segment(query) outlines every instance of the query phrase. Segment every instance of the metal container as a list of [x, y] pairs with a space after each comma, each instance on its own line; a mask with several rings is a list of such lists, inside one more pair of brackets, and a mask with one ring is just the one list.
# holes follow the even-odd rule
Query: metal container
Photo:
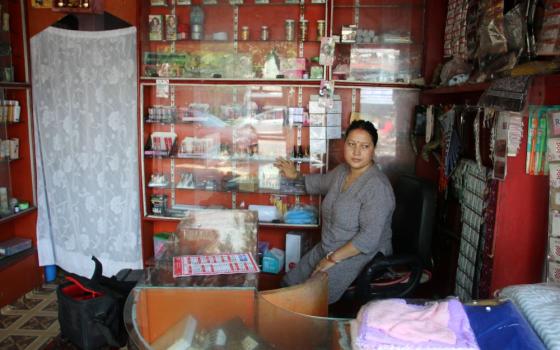
[[285, 22], [285, 40], [287, 41], [291, 41], [295, 40], [295, 21], [291, 19], [287, 19]]
[[308, 40], [308, 20], [304, 19], [301, 19], [299, 23], [299, 40], [303, 42]]
[[203, 38], [203, 26], [199, 24], [191, 24], [191, 40], [202, 40]]
[[325, 36], [326, 31], [325, 20], [317, 20], [317, 40], [321, 40], [321, 38]]
[[240, 40], [245, 41], [249, 40], [250, 36], [249, 26], [243, 26], [241, 29], [240, 36]]
[[263, 41], [268, 41], [269, 39], [269, 31], [268, 26], [262, 26], [261, 29], [260, 39]]

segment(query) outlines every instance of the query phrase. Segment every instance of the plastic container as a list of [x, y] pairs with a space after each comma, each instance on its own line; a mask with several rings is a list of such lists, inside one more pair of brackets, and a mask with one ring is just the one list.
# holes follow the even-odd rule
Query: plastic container
[[46, 265], [48, 266], [44, 266], [44, 274], [45, 282], [51, 282], [55, 280], [56, 279], [57, 267], [56, 265]]

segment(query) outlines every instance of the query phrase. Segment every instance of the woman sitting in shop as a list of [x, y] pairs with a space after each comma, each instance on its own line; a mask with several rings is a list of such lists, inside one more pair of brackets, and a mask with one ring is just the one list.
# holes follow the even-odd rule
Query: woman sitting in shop
[[[392, 253], [391, 238], [391, 220], [395, 205], [393, 190], [387, 177], [374, 163], [373, 159], [378, 138], [377, 131], [373, 124], [367, 121], [359, 120], [351, 123], [346, 132], [344, 147], [344, 156], [345, 162], [326, 174], [312, 174], [303, 176], [307, 193], [324, 195], [322, 206], [322, 226], [321, 241], [304, 256], [294, 269], [287, 273], [283, 281], [287, 286], [301, 283], [317, 272], [324, 271], [328, 273], [329, 303], [336, 302], [357, 276], [365, 265], [378, 253], [388, 255]], [[283, 176], [293, 180], [300, 176], [292, 162], [280, 157], [275, 164]]]

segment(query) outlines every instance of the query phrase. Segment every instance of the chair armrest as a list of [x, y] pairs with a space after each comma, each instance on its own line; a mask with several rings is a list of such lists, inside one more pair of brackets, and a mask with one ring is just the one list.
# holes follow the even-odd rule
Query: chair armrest
[[[385, 297], [404, 297], [410, 293], [419, 283], [423, 270], [421, 259], [417, 256], [413, 255], [398, 255], [394, 256], [379, 256], [375, 258], [366, 265], [358, 277], [356, 283], [357, 293], [357, 297], [364, 303], [374, 298]], [[376, 286], [372, 285], [374, 278], [384, 273], [389, 267], [406, 266], [410, 274], [408, 281], [385, 286]]]

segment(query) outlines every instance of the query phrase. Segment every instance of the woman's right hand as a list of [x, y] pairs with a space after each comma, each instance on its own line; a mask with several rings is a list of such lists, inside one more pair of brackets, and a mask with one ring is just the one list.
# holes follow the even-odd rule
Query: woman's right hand
[[298, 175], [298, 173], [295, 166], [293, 162], [288, 160], [280, 157], [275, 160], [274, 166], [278, 168], [280, 171], [281, 175], [289, 179], [296, 179]]

